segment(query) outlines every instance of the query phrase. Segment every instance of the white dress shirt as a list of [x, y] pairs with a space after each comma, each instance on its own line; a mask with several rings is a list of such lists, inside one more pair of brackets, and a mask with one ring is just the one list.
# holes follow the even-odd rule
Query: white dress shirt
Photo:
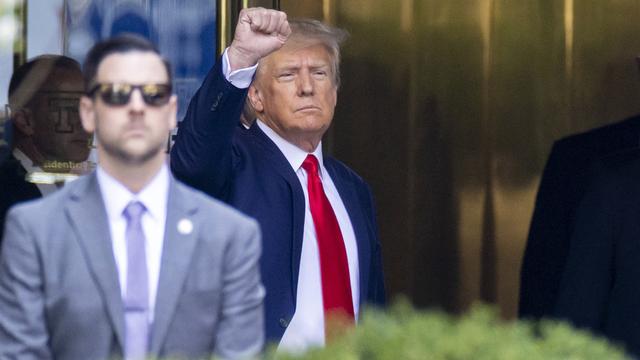
[[[301, 166], [308, 153], [287, 141], [258, 119], [257, 124], [260, 128], [276, 145], [291, 165], [299, 180], [304, 193], [305, 201], [305, 216], [301, 255], [296, 298], [296, 310], [279, 344], [278, 349], [294, 352], [301, 352], [312, 346], [323, 346], [325, 342], [324, 315], [320, 262], [317, 238], [309, 203], [306, 171]], [[319, 161], [319, 175], [322, 181], [323, 188], [337, 218], [343, 238], [347, 255], [354, 311], [356, 322], [359, 314], [359, 268], [356, 237], [348, 213], [331, 178], [323, 165], [322, 144], [320, 143], [313, 153]], [[229, 73], [229, 62], [226, 49], [222, 58], [222, 68], [226, 79], [239, 89], [249, 87], [258, 65], [249, 68], [241, 69]]]
[[153, 321], [163, 245], [166, 218], [169, 183], [169, 173], [166, 165], [163, 165], [158, 174], [137, 194], [132, 193], [123, 185], [98, 166], [97, 171], [97, 177], [100, 189], [107, 213], [113, 250], [120, 284], [121, 295], [124, 300], [127, 281], [127, 249], [125, 235], [127, 221], [123, 211], [131, 201], [139, 201], [144, 205], [146, 210], [142, 217], [142, 225], [146, 241], [146, 256], [149, 285], [149, 323]]
[[[286, 141], [260, 120], [257, 120], [259, 127], [276, 145], [284, 155], [297, 175], [304, 193], [305, 201], [305, 217], [296, 300], [296, 311], [279, 344], [279, 349], [295, 352], [300, 352], [311, 346], [323, 346], [325, 341], [324, 316], [320, 262], [316, 231], [310, 209], [306, 171], [302, 168], [302, 164], [309, 153]], [[319, 175], [321, 179], [324, 191], [332, 207], [338, 221], [343, 238], [347, 255], [354, 312], [357, 320], [359, 308], [359, 269], [356, 237], [348, 213], [330, 176], [323, 164], [322, 146], [320, 143], [312, 154], [319, 160]]]

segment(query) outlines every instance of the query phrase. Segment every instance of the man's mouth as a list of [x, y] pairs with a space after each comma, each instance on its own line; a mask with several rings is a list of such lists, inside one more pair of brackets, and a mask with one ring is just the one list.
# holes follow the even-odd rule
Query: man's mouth
[[308, 105], [301, 107], [296, 110], [297, 111], [319, 111], [320, 109], [319, 107], [312, 105]]

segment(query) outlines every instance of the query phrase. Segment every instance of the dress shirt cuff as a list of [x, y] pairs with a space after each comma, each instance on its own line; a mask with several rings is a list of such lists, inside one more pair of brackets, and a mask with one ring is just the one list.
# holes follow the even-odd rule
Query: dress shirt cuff
[[223, 73], [225, 77], [231, 84], [240, 89], [248, 88], [252, 81], [257, 68], [258, 64], [247, 68], [240, 69], [230, 72], [230, 69], [228, 55], [228, 47], [224, 52], [222, 58], [222, 67]]

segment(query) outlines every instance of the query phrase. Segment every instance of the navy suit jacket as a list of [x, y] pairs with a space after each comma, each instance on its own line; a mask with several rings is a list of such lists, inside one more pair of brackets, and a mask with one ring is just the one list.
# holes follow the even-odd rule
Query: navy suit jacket
[[588, 185], [593, 179], [592, 167], [598, 159], [637, 148], [640, 142], [640, 115], [616, 123], [564, 138], [555, 143], [544, 170], [537, 196], [521, 270], [519, 317], [534, 318], [551, 317], [556, 301], [561, 278], [568, 256], [570, 239], [574, 230], [576, 213], [579, 203], [583, 198]]
[[555, 308], [555, 316], [569, 320], [576, 326], [583, 327], [621, 343], [635, 356], [640, 356], [640, 171], [640, 150], [635, 149], [624, 153], [615, 154], [598, 163], [593, 172], [595, 177], [577, 211], [574, 233], [571, 238], [569, 252], [558, 295], [558, 299]]
[[[171, 153], [171, 166], [175, 176], [190, 185], [226, 202], [257, 220], [261, 227], [263, 238], [261, 265], [262, 279], [266, 289], [265, 303], [267, 340], [279, 342], [296, 309], [296, 295], [302, 243], [305, 211], [305, 200], [301, 185], [292, 167], [274, 143], [255, 124], [248, 130], [240, 125], [239, 120], [247, 91], [236, 88], [225, 79], [221, 70], [222, 61], [218, 61], [192, 99], [184, 120], [180, 123], [177, 137]], [[324, 156], [324, 165], [333, 180], [352, 222], [358, 246], [360, 303], [384, 304], [384, 289], [380, 247], [374, 203], [369, 187], [359, 176], [343, 164], [328, 156]]]

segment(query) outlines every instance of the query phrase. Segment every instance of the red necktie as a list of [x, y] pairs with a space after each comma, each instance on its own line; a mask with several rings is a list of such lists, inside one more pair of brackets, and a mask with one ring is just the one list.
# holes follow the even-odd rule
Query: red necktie
[[354, 323], [354, 314], [347, 256], [343, 239], [337, 219], [329, 201], [324, 192], [321, 180], [318, 174], [318, 161], [316, 156], [309, 154], [302, 165], [308, 176], [308, 193], [311, 212], [316, 231], [320, 262], [323, 302], [325, 318], [325, 332], [328, 338], [331, 337], [332, 331], [327, 331], [327, 324], [336, 326], [343, 325], [349, 325]]

